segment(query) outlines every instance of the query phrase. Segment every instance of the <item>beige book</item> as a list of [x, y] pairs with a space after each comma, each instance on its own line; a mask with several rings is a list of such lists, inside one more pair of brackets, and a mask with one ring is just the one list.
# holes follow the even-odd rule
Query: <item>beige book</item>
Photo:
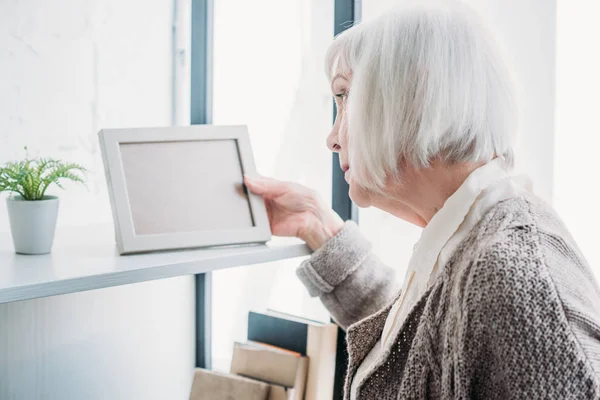
[[270, 396], [271, 386], [266, 383], [246, 378], [236, 375], [219, 373], [203, 369], [197, 368], [195, 371], [190, 400], [272, 400]]
[[269, 394], [268, 400], [291, 400], [295, 399], [295, 389], [281, 386], [277, 385], [269, 385], [271, 386]]
[[255, 342], [249, 342], [247, 343], [235, 343], [231, 367], [231, 373], [237, 374], [289, 388], [294, 388], [294, 392], [293, 397], [288, 393], [286, 398], [293, 400], [303, 400], [305, 384], [306, 380], [309, 360], [298, 353], [277, 347]]
[[305, 394], [305, 400], [333, 399], [336, 362], [336, 353], [338, 326], [333, 323], [322, 325], [309, 325], [308, 330], [307, 351], [306, 351], [309, 361], [308, 373]]

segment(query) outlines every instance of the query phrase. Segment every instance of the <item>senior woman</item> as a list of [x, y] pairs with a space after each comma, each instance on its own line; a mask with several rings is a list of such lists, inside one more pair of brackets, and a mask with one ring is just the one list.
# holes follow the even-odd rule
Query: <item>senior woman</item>
[[273, 234], [303, 238], [315, 252], [296, 272], [312, 296], [319, 296], [339, 324], [346, 329], [349, 360], [345, 389], [345, 399], [566, 399], [600, 399], [600, 291], [586, 262], [561, 221], [550, 207], [531, 193], [528, 180], [511, 174], [515, 128], [512, 95], [504, 67], [477, 18], [461, 4], [447, 1], [434, 4], [414, 3], [347, 30], [332, 43], [326, 63], [338, 116], [326, 143], [339, 157], [353, 200], [360, 207], [374, 206], [424, 229], [412, 255], [402, 286], [397, 286], [394, 270], [381, 264], [354, 223], [345, 222], [304, 186], [261, 177], [246, 177], [248, 188], [266, 199]]

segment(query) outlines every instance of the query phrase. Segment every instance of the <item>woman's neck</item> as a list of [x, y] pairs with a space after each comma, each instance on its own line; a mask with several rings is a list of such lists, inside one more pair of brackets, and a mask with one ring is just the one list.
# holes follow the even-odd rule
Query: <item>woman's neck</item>
[[388, 185], [386, 194], [372, 204], [408, 222], [424, 227], [443, 206], [449, 197], [456, 192], [470, 174], [485, 163], [463, 163], [450, 165], [439, 163], [434, 163], [429, 167], [420, 169], [412, 168], [403, 168], [402, 183]]

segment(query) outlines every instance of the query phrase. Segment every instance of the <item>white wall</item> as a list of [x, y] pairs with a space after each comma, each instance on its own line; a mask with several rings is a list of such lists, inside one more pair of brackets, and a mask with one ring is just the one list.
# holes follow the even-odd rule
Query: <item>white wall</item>
[[555, 167], [555, 205], [600, 281], [600, 254], [598, 250], [598, 228], [600, 224], [600, 167], [597, 160], [600, 147], [600, 125], [598, 118], [600, 83], [600, 53], [598, 42], [600, 35], [600, 25], [597, 20], [600, 10], [600, 3], [586, 0], [558, 0], [557, 5], [557, 96]]
[[136, 399], [188, 399], [194, 362], [194, 281], [186, 277], [165, 280], [13, 303], [0, 306], [0, 400], [47, 399], [51, 400]]
[[[92, 223], [111, 223], [101, 160], [97, 143], [97, 132], [102, 128], [115, 127], [169, 125], [171, 121], [172, 78], [171, 52], [173, 0], [26, 0], [0, 2], [0, 163], [23, 157], [23, 146], [27, 145], [32, 156], [54, 156], [81, 163], [90, 169], [88, 189], [69, 186], [66, 192], [55, 191], [61, 198], [59, 227]], [[194, 290], [192, 276], [16, 303], [0, 305], [0, 399], [188, 399], [194, 356]], [[0, 203], [0, 232], [9, 230], [3, 199]]]
[[[532, 177], [536, 191], [548, 200], [552, 199], [553, 189], [554, 151], [555, 23], [556, 13], [554, 0], [466, 0], [481, 16], [494, 35], [512, 73], [516, 87], [519, 110], [519, 138], [517, 153], [517, 168]], [[385, 261], [397, 267], [402, 278], [414, 244], [418, 239], [421, 230], [396, 219], [378, 210], [361, 210], [359, 215], [362, 229], [374, 243], [375, 249]], [[363, 0], [363, 19], [368, 20], [403, 0]]]

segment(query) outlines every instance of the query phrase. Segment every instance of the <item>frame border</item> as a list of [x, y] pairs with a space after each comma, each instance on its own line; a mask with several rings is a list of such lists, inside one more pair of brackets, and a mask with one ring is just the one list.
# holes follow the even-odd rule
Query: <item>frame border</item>
[[100, 141], [115, 225], [117, 244], [120, 254], [127, 254], [160, 250], [168, 250], [265, 242], [271, 239], [271, 233], [264, 201], [260, 196], [248, 193], [248, 200], [254, 224], [250, 229], [232, 229], [141, 235], [135, 233], [119, 145], [126, 143], [152, 143], [190, 141], [231, 140], [236, 141], [242, 173], [251, 175], [255, 174], [255, 166], [247, 128], [243, 126], [217, 126], [197, 125], [188, 127], [114, 129], [107, 129], [99, 132]]

